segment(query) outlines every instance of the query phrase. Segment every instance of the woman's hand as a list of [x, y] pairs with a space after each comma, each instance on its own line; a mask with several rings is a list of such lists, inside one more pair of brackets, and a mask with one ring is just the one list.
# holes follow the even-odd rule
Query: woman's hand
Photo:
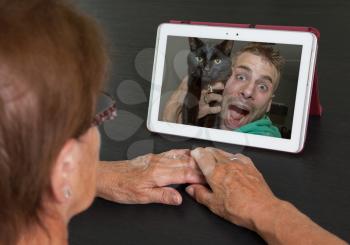
[[203, 176], [192, 158], [189, 154], [190, 150], [172, 150], [159, 154], [149, 154], [127, 161], [115, 162], [111, 163], [105, 162], [100, 163], [97, 170], [97, 196], [101, 197], [108, 200], [120, 203], [131, 204], [162, 203], [172, 205], [180, 205], [182, 202], [182, 198], [179, 192], [173, 188], [167, 186], [171, 184], [194, 183], [203, 183], [204, 179]]
[[288, 202], [278, 199], [272, 192], [261, 174], [255, 167], [251, 159], [241, 154], [232, 154], [213, 148], [197, 148], [190, 153], [196, 161], [204, 175], [211, 190], [199, 184], [194, 184], [187, 187], [186, 191], [199, 202], [207, 206], [211, 211], [235, 224], [242, 226], [255, 231], [269, 244], [337, 244], [345, 245], [347, 243], [324, 229], [318, 225]]
[[231, 154], [215, 148], [197, 148], [191, 152], [192, 157], [194, 158], [204, 175], [211, 190], [200, 184], [194, 184], [187, 187], [186, 191], [200, 203], [206, 205], [211, 211], [235, 224], [254, 230], [255, 226], [254, 222], [256, 217], [266, 210], [271, 208], [279, 201], [272, 192], [261, 174], [255, 167], [251, 159], [241, 154]]

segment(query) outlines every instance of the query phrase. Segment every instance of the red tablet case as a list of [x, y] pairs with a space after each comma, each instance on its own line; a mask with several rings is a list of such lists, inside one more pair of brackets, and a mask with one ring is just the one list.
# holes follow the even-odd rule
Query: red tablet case
[[[290, 26], [284, 26], [264, 25], [242, 24], [228, 23], [206, 22], [188, 21], [174, 20], [170, 20], [169, 23], [180, 24], [192, 24], [196, 25], [219, 26], [231, 27], [246, 28], [267, 29], [274, 30], [278, 30], [297, 31], [310, 32], [314, 34], [319, 41], [320, 35], [319, 30], [313, 27]], [[318, 82], [317, 69], [315, 68], [312, 91], [311, 102], [310, 107], [309, 114], [313, 116], [322, 116], [322, 107], [320, 103], [318, 87]]]

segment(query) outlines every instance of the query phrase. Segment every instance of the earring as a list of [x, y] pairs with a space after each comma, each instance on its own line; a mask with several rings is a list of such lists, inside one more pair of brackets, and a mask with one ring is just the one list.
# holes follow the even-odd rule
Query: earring
[[70, 198], [72, 194], [70, 188], [69, 187], [65, 187], [63, 191], [63, 192], [65, 199], [69, 199]]

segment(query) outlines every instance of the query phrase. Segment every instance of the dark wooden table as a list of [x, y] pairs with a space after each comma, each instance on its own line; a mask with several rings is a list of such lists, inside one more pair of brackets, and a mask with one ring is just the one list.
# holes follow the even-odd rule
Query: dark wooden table
[[[251, 0], [247, 1], [203, 0], [153, 1], [141, 0], [79, 0], [78, 5], [97, 18], [104, 27], [109, 39], [111, 58], [111, 76], [106, 88], [118, 99], [119, 118], [115, 120], [114, 133], [110, 138], [110, 127], [101, 127], [102, 140], [101, 159], [106, 160], [120, 160], [151, 152], [157, 153], [174, 148], [193, 148], [197, 146], [215, 146], [233, 152], [242, 152], [252, 158], [277, 196], [289, 201], [322, 226], [350, 242], [350, 163], [349, 159], [350, 133], [349, 125], [350, 119], [350, 33], [350, 4], [349, 0], [333, 1], [315, 0], [298, 2], [294, 1]], [[170, 19], [176, 19], [221, 22], [303, 26], [315, 26], [321, 31], [318, 60], [320, 94], [324, 112], [322, 118], [310, 118], [305, 150], [300, 154], [296, 155], [252, 148], [235, 146], [204, 141], [162, 136], [148, 132], [145, 125], [147, 114], [151, 72], [157, 25]], [[90, 209], [74, 218], [70, 224], [70, 244], [165, 244], [169, 245], [174, 244], [264, 244], [263, 240], [254, 233], [229, 223], [212, 214], [204, 207], [196, 203], [185, 194], [182, 186], [177, 186], [185, 199], [180, 207], [172, 207], [160, 205], [121, 205], [97, 199]], [[114, 135], [119, 129], [120, 135]]]

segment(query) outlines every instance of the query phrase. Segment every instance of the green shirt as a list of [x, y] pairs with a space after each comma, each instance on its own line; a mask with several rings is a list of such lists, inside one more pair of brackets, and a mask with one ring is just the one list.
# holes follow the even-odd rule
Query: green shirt
[[269, 136], [281, 138], [281, 135], [277, 127], [273, 125], [271, 121], [267, 115], [264, 116], [264, 117], [258, 120], [245, 125], [239, 128], [234, 130], [235, 131], [239, 132], [252, 134]]

